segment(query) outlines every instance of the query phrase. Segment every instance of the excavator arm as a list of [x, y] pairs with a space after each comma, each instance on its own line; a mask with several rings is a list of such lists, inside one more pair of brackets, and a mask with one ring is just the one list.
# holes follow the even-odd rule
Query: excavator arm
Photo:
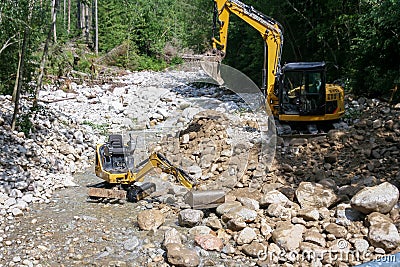
[[149, 158], [144, 161], [137, 166], [141, 169], [136, 174], [136, 181], [141, 182], [143, 181], [144, 177], [148, 172], [154, 168], [159, 168], [162, 172], [166, 173], [171, 174], [177, 178], [181, 184], [185, 186], [186, 188], [191, 189], [195, 185], [195, 181], [187, 174], [181, 169], [175, 166], [167, 159], [160, 153], [152, 153]]
[[213, 49], [220, 52], [223, 56], [226, 55], [228, 34], [229, 20], [230, 14], [235, 14], [259, 32], [265, 42], [263, 77], [263, 83], [262, 90], [266, 90], [267, 97], [267, 101], [277, 102], [278, 98], [274, 94], [274, 89], [276, 77], [280, 74], [280, 63], [283, 40], [283, 29], [280, 23], [256, 10], [251, 6], [249, 6], [237, 0], [214, 0], [214, 30], [219, 26], [219, 40], [214, 35], [213, 40]]
[[146, 174], [154, 168], [159, 168], [163, 172], [174, 175], [184, 187], [191, 189], [196, 184], [195, 180], [179, 168], [175, 166], [160, 153], [152, 153], [149, 157], [134, 168], [138, 172], [135, 172], [128, 167], [129, 158], [126, 154], [126, 149], [123, 144], [121, 135], [110, 135], [107, 144], [97, 145], [96, 150], [96, 165], [95, 169], [96, 175], [104, 180], [104, 182], [89, 187], [88, 191], [88, 195], [93, 198], [106, 198], [127, 199], [130, 201], [137, 201], [150, 193], [155, 191], [155, 183], [145, 183], [139, 186], [135, 185], [135, 182], [142, 182]]

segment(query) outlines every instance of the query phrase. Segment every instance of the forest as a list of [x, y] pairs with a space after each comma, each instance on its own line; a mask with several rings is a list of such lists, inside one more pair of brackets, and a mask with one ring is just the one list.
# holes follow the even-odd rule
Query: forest
[[[99, 71], [97, 66], [106, 65], [132, 70], [162, 70], [169, 66], [182, 63], [182, 54], [201, 54], [211, 49], [213, 10], [213, 0], [180, 1], [166, 0], [109, 1], [85, 0], [22, 0], [18, 1], [0, 1], [0, 94], [12, 95], [15, 102], [21, 93], [32, 95], [35, 103], [36, 92], [47, 82], [51, 82], [52, 77], [68, 77], [90, 75]], [[347, 92], [359, 95], [398, 100], [400, 95], [396, 90], [400, 77], [400, 0], [357, 0], [353, 1], [315, 0], [294, 1], [290, 0], [245, 0], [244, 2], [280, 22], [284, 29], [284, 42], [282, 62], [305, 61], [326, 61], [328, 66], [328, 81], [341, 83]], [[260, 85], [263, 56], [263, 41], [258, 32], [233, 15], [230, 24], [227, 54], [224, 63], [241, 70]]]

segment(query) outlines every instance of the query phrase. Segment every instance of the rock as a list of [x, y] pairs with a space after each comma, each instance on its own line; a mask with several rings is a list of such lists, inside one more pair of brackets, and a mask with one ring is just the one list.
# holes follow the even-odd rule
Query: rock
[[297, 212], [297, 217], [303, 218], [304, 220], [309, 221], [318, 221], [320, 218], [320, 214], [317, 209], [307, 208], [309, 209], [302, 209]]
[[286, 196], [277, 190], [273, 190], [271, 191], [270, 191], [265, 194], [262, 197], [260, 201], [260, 206], [264, 208], [269, 206], [271, 204], [276, 203], [280, 203], [284, 205], [290, 201]]
[[312, 243], [317, 245], [321, 247], [325, 247], [326, 245], [325, 237], [322, 234], [315, 230], [307, 230], [304, 234], [304, 241]]
[[335, 154], [329, 154], [324, 156], [324, 161], [327, 163], [332, 164], [336, 163], [337, 159], [337, 155]]
[[351, 225], [353, 221], [360, 221], [364, 219], [365, 215], [360, 212], [353, 209], [350, 204], [349, 204], [342, 203], [337, 206], [336, 211], [336, 218], [337, 216], [336, 222], [338, 225], [347, 226]]
[[305, 231], [305, 227], [303, 225], [295, 224], [296, 225], [289, 223], [291, 222], [280, 222], [282, 223], [278, 223], [276, 228], [273, 232], [272, 234], [272, 238], [277, 245], [282, 248], [288, 251], [293, 251], [298, 248], [302, 239], [303, 232]]
[[193, 236], [209, 234], [213, 233], [212, 229], [207, 226], [205, 226], [199, 225], [194, 227], [189, 230], [189, 234], [191, 234]]
[[317, 183], [305, 182], [301, 182], [299, 186], [296, 191], [296, 197], [299, 203], [302, 208], [319, 208], [326, 207], [328, 208], [334, 204], [338, 199], [336, 195], [332, 189], [328, 189]]
[[16, 204], [17, 202], [15, 198], [9, 198], [3, 202], [5, 203], [3, 204], [5, 208], [8, 208]]
[[252, 242], [257, 236], [253, 228], [247, 227], [240, 231], [240, 232], [237, 238], [236, 243], [239, 245], [248, 244]]
[[372, 245], [379, 248], [383, 248], [386, 252], [390, 252], [395, 249], [400, 245], [400, 236], [398, 230], [391, 219], [387, 216], [377, 212], [373, 212], [367, 216], [367, 220], [369, 224], [368, 239]]
[[80, 130], [76, 131], [74, 134], [74, 137], [77, 143], [79, 144], [83, 144], [84, 142], [84, 136], [82, 132], [83, 131], [78, 131]]
[[222, 204], [217, 207], [216, 211], [218, 215], [222, 215], [229, 212], [231, 210], [237, 207], [241, 207], [243, 205], [239, 202], [235, 201], [229, 201], [231, 202], [226, 202]]
[[182, 143], [185, 144], [189, 143], [190, 138], [189, 134], [184, 134], [182, 137]]
[[188, 173], [190, 175], [194, 178], [196, 179], [200, 179], [202, 175], [202, 171], [201, 167], [196, 165], [193, 165], [189, 167], [186, 170]]
[[174, 228], [172, 228], [168, 230], [164, 233], [164, 239], [163, 243], [164, 247], [167, 247], [167, 245], [173, 243], [180, 244], [182, 243], [180, 233]]
[[278, 203], [272, 203], [274, 204], [270, 204], [267, 209], [266, 212], [269, 216], [279, 218], [283, 220], [290, 220], [291, 218], [291, 209], [289, 208], [287, 208]]
[[246, 222], [244, 222], [242, 218], [232, 218], [234, 219], [229, 219], [226, 223], [226, 228], [232, 231], [239, 231], [243, 229], [247, 226]]
[[273, 230], [272, 228], [266, 221], [266, 219], [262, 218], [261, 220], [261, 224], [260, 231], [261, 233], [265, 238], [267, 241], [272, 235]]
[[343, 226], [338, 225], [334, 223], [330, 223], [325, 227], [325, 231], [329, 233], [334, 235], [337, 238], [343, 238], [347, 235], [347, 231], [345, 227]]
[[292, 138], [290, 141], [290, 145], [295, 146], [302, 146], [307, 144], [308, 142], [309, 141], [305, 138]]
[[246, 197], [238, 197], [238, 201], [244, 206], [253, 210], [258, 210], [260, 206], [258, 201], [254, 199]]
[[223, 247], [222, 252], [225, 254], [234, 254], [236, 250], [235, 251], [235, 247], [228, 243], [228, 244]]
[[380, 128], [382, 125], [382, 121], [379, 119], [377, 119], [373, 121], [373, 125], [372, 125], [374, 129]]
[[233, 219], [239, 219], [244, 221], [245, 222], [253, 222], [257, 217], [257, 212], [255, 211], [242, 206], [240, 206], [230, 210], [229, 212], [224, 215], [226, 217], [224, 218]]
[[353, 208], [365, 214], [368, 214], [372, 212], [379, 212], [384, 214], [389, 213], [397, 202], [399, 198], [399, 191], [397, 187], [387, 182], [385, 182], [376, 186], [364, 188], [355, 195], [352, 198], [350, 203]]
[[12, 208], [11, 212], [14, 217], [23, 216], [23, 212], [18, 208]]
[[221, 239], [213, 235], [209, 234], [204, 234], [206, 235], [199, 235], [195, 237], [195, 239], [196, 243], [206, 250], [212, 250], [221, 251], [224, 245]]
[[285, 164], [282, 164], [281, 169], [286, 172], [291, 173], [289, 172], [293, 172], [293, 167], [291, 165], [287, 164], [283, 163]]
[[139, 239], [135, 236], [125, 241], [123, 244], [124, 249], [128, 251], [134, 251], [136, 247], [140, 244]]
[[215, 230], [222, 229], [223, 227], [220, 220], [216, 217], [208, 217], [207, 220], [206, 225], [212, 229]]
[[163, 224], [165, 220], [165, 218], [164, 214], [160, 211], [155, 209], [150, 209], [152, 210], [145, 210], [138, 213], [137, 217], [137, 221], [140, 229], [143, 230], [150, 230], [156, 228], [157, 228]]
[[242, 249], [243, 253], [251, 257], [255, 258], [259, 258], [261, 254], [266, 252], [266, 249], [263, 244], [262, 244], [258, 242], [254, 241], [250, 244], [247, 244], [243, 245]]
[[200, 259], [195, 250], [186, 248], [183, 245], [175, 243], [172, 243], [167, 245], [167, 259], [170, 264], [181, 267], [195, 267], [199, 265], [200, 263]]
[[192, 227], [197, 225], [201, 223], [202, 218], [203, 220], [204, 213], [200, 210], [186, 209], [180, 211], [178, 217], [179, 225], [186, 227]]
[[356, 239], [350, 241], [354, 244], [353, 245], [355, 250], [361, 253], [366, 253], [368, 251], [369, 245], [368, 241], [364, 239], [360, 238], [356, 238]]

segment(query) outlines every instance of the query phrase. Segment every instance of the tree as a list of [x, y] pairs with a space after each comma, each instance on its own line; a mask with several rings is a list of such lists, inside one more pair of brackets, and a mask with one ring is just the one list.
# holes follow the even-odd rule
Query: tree
[[26, 57], [25, 56], [27, 49], [28, 43], [28, 39], [30, 36], [30, 25], [32, 17], [33, 9], [35, 4], [35, 0], [33, 0], [28, 2], [28, 15], [26, 19], [27, 23], [24, 30], [22, 44], [19, 58], [18, 69], [16, 77], [16, 83], [15, 88], [13, 94], [14, 110], [12, 119], [11, 124], [11, 129], [14, 130], [16, 125], [17, 116], [19, 112], [19, 103], [22, 85], [22, 81], [24, 77], [25, 61]]

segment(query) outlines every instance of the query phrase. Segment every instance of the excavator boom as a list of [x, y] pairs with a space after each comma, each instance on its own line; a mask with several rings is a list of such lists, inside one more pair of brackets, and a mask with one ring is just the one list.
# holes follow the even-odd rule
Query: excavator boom
[[234, 14], [243, 20], [259, 32], [264, 40], [265, 48], [265, 59], [268, 54], [268, 60], [265, 60], [263, 68], [263, 84], [262, 89], [266, 95], [267, 101], [277, 103], [278, 99], [273, 93], [277, 76], [280, 74], [280, 62], [283, 43], [283, 28], [279, 22], [263, 14], [252, 7], [245, 4], [237, 0], [214, 0], [214, 22], [218, 25], [214, 25], [215, 29], [219, 24], [219, 41], [214, 35], [213, 40], [213, 49], [218, 50], [224, 55], [226, 54], [228, 37], [229, 18], [230, 14]]

